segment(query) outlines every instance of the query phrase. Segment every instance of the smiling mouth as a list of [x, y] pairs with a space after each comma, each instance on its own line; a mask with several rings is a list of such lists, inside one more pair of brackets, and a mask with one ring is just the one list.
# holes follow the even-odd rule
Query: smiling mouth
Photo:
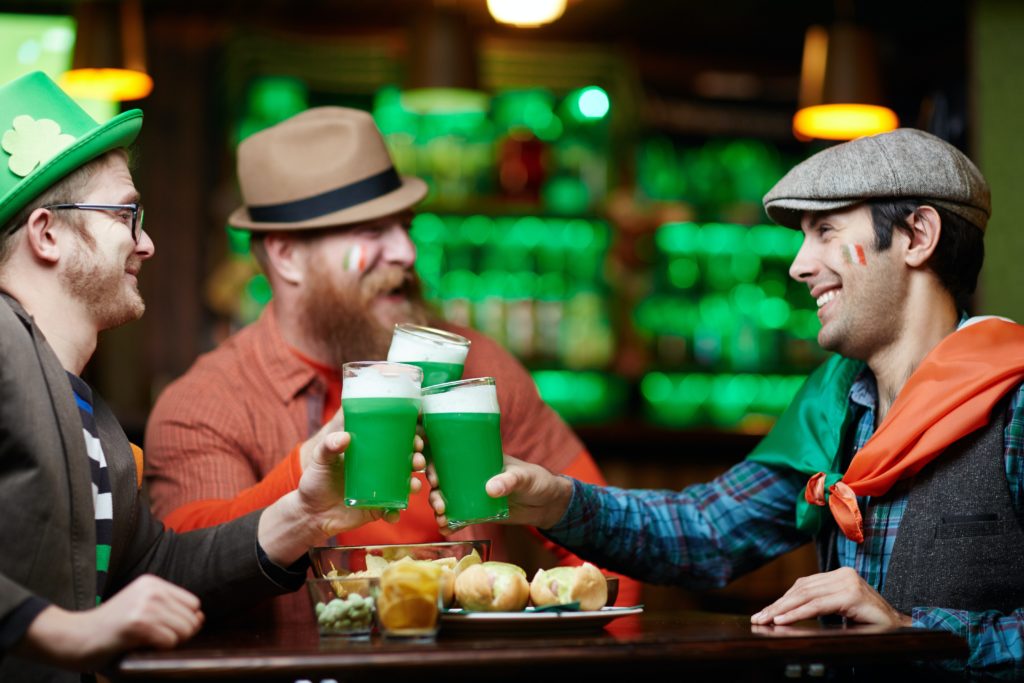
[[819, 309], [823, 307], [827, 304], [835, 299], [838, 295], [839, 289], [833, 289], [819, 296], [816, 300], [816, 304]]

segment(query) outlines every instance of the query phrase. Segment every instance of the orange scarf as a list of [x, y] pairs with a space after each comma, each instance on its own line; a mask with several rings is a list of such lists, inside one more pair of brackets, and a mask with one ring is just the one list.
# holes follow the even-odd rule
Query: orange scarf
[[811, 477], [805, 489], [806, 502], [817, 505], [827, 505], [845, 536], [859, 543], [863, 541], [862, 521], [856, 498], [860, 496], [882, 496], [899, 480], [914, 476], [949, 446], [974, 431], [986, 425], [996, 403], [1024, 380], [1024, 327], [1003, 319], [987, 318], [967, 324], [945, 338], [928, 354], [903, 387], [882, 423], [865, 445], [856, 453], [841, 480], [826, 488], [826, 473], [820, 472]]

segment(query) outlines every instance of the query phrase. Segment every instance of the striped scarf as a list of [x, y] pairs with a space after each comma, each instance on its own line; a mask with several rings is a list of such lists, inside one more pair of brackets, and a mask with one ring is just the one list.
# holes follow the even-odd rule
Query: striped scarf
[[97, 585], [96, 590], [96, 603], [100, 604], [108, 576], [112, 538], [112, 496], [106, 461], [100, 440], [94, 417], [91, 388], [78, 377], [68, 373], [69, 378], [77, 403], [83, 426], [83, 433], [90, 466], [97, 539], [96, 552]]

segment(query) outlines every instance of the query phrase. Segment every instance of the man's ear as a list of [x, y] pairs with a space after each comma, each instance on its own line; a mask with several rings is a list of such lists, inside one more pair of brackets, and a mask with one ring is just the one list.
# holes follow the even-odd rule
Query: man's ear
[[263, 239], [268, 269], [273, 272], [268, 274], [281, 281], [291, 285], [298, 285], [304, 280], [306, 261], [308, 257], [308, 250], [304, 248], [304, 242], [288, 233], [268, 233]]
[[55, 214], [51, 209], [37, 208], [30, 215], [26, 223], [26, 239], [30, 252], [35, 259], [44, 263], [54, 265], [59, 262], [61, 255], [61, 248], [72, 236], [68, 230], [58, 231], [58, 222]]
[[911, 228], [910, 240], [907, 248], [905, 260], [910, 267], [920, 267], [926, 264], [937, 247], [941, 234], [942, 225], [940, 216], [933, 207], [925, 205], [915, 209], [906, 222]]

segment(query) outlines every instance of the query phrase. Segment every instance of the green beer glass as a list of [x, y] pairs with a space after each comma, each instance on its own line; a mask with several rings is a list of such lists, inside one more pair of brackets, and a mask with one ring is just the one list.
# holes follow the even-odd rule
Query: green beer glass
[[411, 364], [421, 368], [424, 374], [422, 387], [455, 381], [461, 379], [466, 358], [469, 351], [470, 341], [462, 336], [434, 328], [409, 324], [399, 324], [395, 326], [387, 361]]
[[494, 378], [484, 377], [442, 384], [424, 389], [422, 402], [424, 426], [430, 443], [440, 491], [445, 502], [449, 528], [458, 529], [468, 524], [509, 518], [507, 497], [492, 498], [485, 491], [485, 482], [502, 471], [503, 463], [499, 409]]
[[398, 510], [408, 507], [409, 485], [412, 469], [413, 442], [419, 413], [422, 370], [415, 366], [379, 361], [363, 361], [343, 364], [342, 405], [346, 430], [352, 438], [344, 456], [344, 503], [350, 507]]

